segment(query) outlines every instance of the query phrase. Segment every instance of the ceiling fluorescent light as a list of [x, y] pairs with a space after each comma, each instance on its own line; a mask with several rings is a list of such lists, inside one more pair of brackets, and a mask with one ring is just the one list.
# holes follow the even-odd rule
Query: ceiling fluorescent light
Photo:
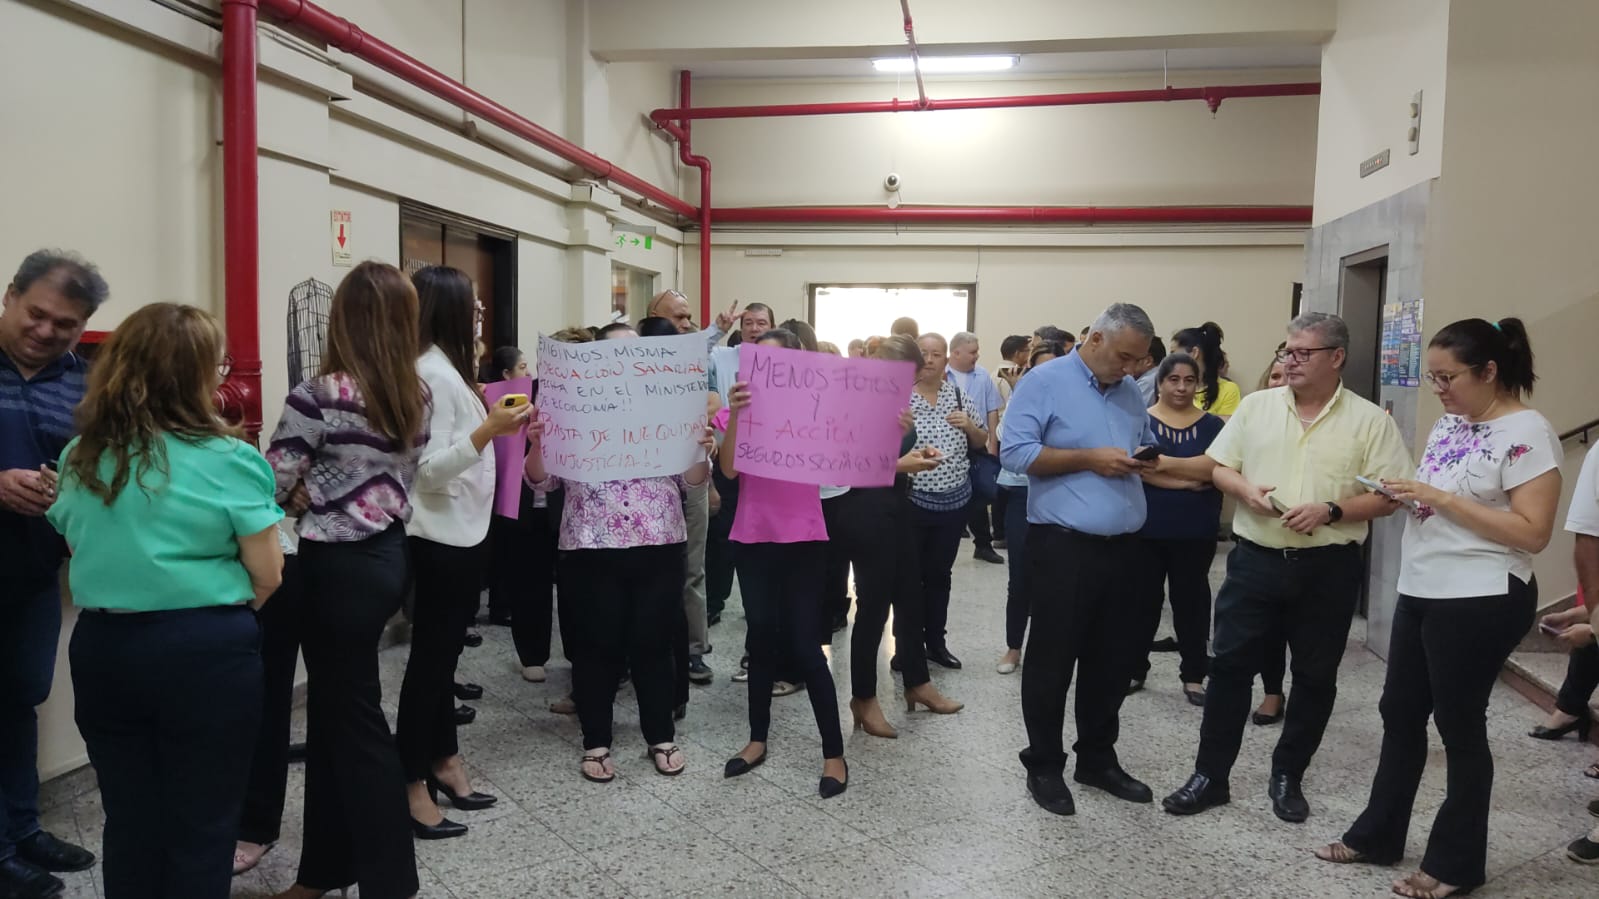
[[[989, 56], [926, 56], [919, 58], [922, 72], [928, 74], [992, 72], [1011, 69], [1019, 65], [1019, 57], [1015, 55], [993, 55]], [[911, 57], [874, 58], [873, 65], [875, 70], [884, 73], [908, 73], [914, 70]]]

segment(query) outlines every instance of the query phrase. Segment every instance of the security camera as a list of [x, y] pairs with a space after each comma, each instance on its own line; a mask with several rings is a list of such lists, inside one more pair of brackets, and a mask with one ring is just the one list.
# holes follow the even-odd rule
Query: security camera
[[887, 191], [894, 192], [898, 191], [901, 186], [901, 178], [899, 174], [895, 173], [889, 173], [885, 178], [883, 183], [884, 187]]

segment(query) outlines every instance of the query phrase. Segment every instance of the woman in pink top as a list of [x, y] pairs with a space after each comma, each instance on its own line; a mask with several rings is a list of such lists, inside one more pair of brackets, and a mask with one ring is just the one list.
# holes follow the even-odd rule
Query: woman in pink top
[[[740, 482], [740, 498], [729, 540], [740, 545], [736, 565], [749, 631], [749, 713], [751, 738], [747, 746], [725, 764], [724, 777], [742, 776], [765, 761], [775, 667], [785, 662], [802, 674], [822, 741], [824, 764], [818, 792], [825, 799], [844, 793], [848, 779], [835, 685], [818, 640], [827, 536], [818, 487], [749, 475], [740, 476], [735, 462], [739, 413], [752, 404], [748, 382], [740, 381], [731, 390], [724, 448], [718, 459], [723, 476]], [[775, 329], [760, 337], [759, 344], [801, 349], [798, 338], [791, 332]]]
[[[563, 602], [577, 596], [574, 619], [579, 645], [566, 647], [573, 664], [573, 693], [583, 737], [582, 777], [595, 783], [608, 783], [616, 777], [611, 751], [613, 706], [621, 673], [630, 671], [637, 695], [641, 728], [657, 772], [669, 776], [681, 773], [687, 763], [674, 741], [672, 636], [680, 631], [672, 616], [681, 619], [686, 531], [682, 500], [684, 487], [702, 487], [709, 478], [709, 463], [698, 462], [681, 475], [590, 483], [563, 480], [546, 472], [541, 445], [543, 422], [529, 426], [530, 447], [524, 467], [525, 482], [535, 490], [549, 492], [564, 486], [565, 498], [558, 538], [557, 587]], [[708, 428], [700, 439], [707, 452], [713, 444]], [[629, 329], [612, 339], [638, 336]]]

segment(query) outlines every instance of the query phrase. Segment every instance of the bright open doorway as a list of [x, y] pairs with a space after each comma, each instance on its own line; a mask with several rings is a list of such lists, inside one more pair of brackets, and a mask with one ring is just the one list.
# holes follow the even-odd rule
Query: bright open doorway
[[896, 285], [892, 284], [850, 285], [811, 284], [810, 289], [810, 318], [819, 340], [833, 342], [844, 352], [852, 339], [888, 335], [891, 322], [907, 315], [917, 321], [921, 333], [937, 332], [947, 339], [958, 332], [971, 330], [975, 304], [975, 285]]

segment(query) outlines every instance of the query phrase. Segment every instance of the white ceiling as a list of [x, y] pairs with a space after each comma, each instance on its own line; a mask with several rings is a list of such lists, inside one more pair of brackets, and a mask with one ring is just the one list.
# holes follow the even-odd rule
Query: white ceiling
[[[1164, 63], [1171, 71], [1279, 68], [1319, 68], [1320, 46], [1284, 46], [1199, 49], [1094, 51], [1090, 52], [1022, 54], [1020, 64], [1009, 72], [979, 75], [927, 76], [930, 80], [954, 80], [967, 81], [992, 78], [1022, 78], [1044, 75], [1082, 75], [1137, 72], [1161, 72]], [[755, 60], [701, 61], [691, 66], [696, 78], [869, 78], [892, 79], [896, 75], [875, 73], [869, 58], [845, 59]]]

